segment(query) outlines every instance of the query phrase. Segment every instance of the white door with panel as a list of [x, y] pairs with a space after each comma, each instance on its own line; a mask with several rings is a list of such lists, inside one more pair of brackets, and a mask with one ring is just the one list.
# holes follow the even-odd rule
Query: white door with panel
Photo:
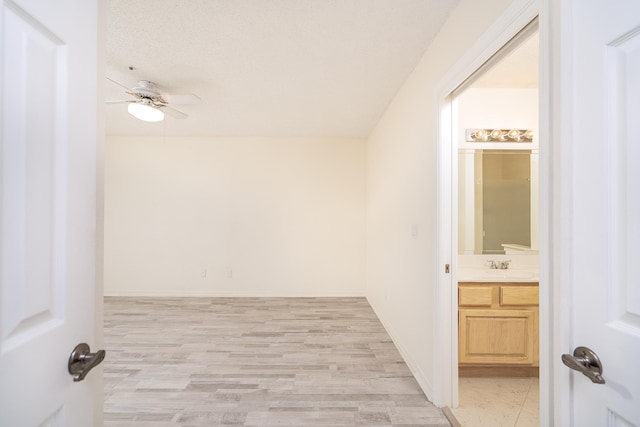
[[[558, 232], [566, 237], [560, 260], [562, 269], [569, 271], [572, 293], [570, 304], [559, 310], [571, 310], [571, 347], [564, 350], [570, 357], [575, 347], [584, 346], [594, 351], [602, 363], [604, 384], [599, 384], [573, 370], [570, 382], [572, 426], [640, 426], [640, 139], [637, 127], [640, 123], [640, 2], [618, 0], [596, 1], [573, 1], [563, 23], [573, 21], [573, 31], [566, 33], [571, 41], [565, 45], [564, 57], [569, 58], [572, 68], [563, 81], [565, 93], [570, 94], [565, 105], [573, 115], [564, 117], [572, 131], [557, 143], [565, 146], [562, 168], [570, 164], [571, 175], [567, 175], [560, 205], [564, 219]], [[580, 362], [582, 354], [572, 360]]]
[[[91, 0], [35, 1], [31, 0], [0, 0], [0, 121], [0, 425], [16, 427], [29, 426], [90, 426], [94, 424], [94, 407], [101, 400], [99, 379], [90, 374], [85, 381], [75, 382], [68, 369], [69, 356], [76, 345], [83, 342], [94, 346], [96, 194], [98, 1]], [[89, 355], [81, 364], [92, 361]]]

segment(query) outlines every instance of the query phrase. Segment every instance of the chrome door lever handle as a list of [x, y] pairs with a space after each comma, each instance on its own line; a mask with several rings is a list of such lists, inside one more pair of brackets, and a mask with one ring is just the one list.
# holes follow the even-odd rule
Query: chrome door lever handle
[[96, 366], [100, 364], [104, 359], [106, 354], [105, 350], [100, 350], [91, 354], [89, 345], [85, 343], [81, 343], [76, 346], [70, 355], [68, 363], [68, 371], [73, 377], [74, 382], [78, 382], [84, 380], [85, 376]]
[[604, 384], [605, 380], [602, 376], [603, 369], [599, 358], [592, 350], [586, 347], [578, 347], [574, 350], [573, 355], [565, 354], [562, 355], [562, 362], [567, 366], [572, 369], [582, 373], [586, 376], [590, 378], [593, 383]]

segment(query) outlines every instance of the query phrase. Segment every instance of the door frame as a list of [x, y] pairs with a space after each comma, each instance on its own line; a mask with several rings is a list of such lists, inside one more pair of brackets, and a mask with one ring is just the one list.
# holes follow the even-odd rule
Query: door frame
[[[558, 51], [551, 46], [551, 33], [556, 37], [558, 27], [551, 19], [550, 0], [515, 0], [444, 77], [436, 89], [436, 94], [438, 133], [437, 137], [438, 171], [437, 269], [438, 273], [435, 299], [434, 392], [434, 402], [439, 406], [457, 407], [458, 403], [458, 333], [457, 285], [457, 254], [458, 250], [457, 209], [457, 157], [453, 152], [457, 145], [454, 140], [451, 93], [532, 20], [539, 16], [540, 53], [539, 58], [539, 82], [540, 200], [540, 314], [539, 318], [540, 342], [540, 424], [553, 426], [553, 419], [564, 419], [569, 406], [557, 401], [554, 407], [554, 384], [551, 380], [555, 374], [551, 355], [560, 342], [566, 342], [553, 333], [551, 327], [557, 318], [553, 303], [556, 299], [551, 290], [551, 267], [553, 240], [551, 232], [553, 205], [552, 157], [557, 149], [553, 139], [552, 125], [557, 125], [553, 120], [551, 83], [552, 53]], [[451, 266], [449, 274], [445, 269], [446, 263]], [[554, 38], [553, 43], [557, 46], [559, 41]]]
[[[96, 96], [97, 104], [96, 135], [96, 207], [95, 240], [96, 244], [95, 253], [94, 312], [94, 339], [96, 348], [104, 348], [104, 306], [104, 202], [105, 180], [104, 172], [106, 141], [106, 100], [104, 78], [106, 74], [106, 43], [108, 7], [107, 0], [97, 0], [97, 73], [95, 77], [97, 82], [97, 92]], [[102, 363], [96, 373], [99, 377], [95, 379], [97, 383], [94, 399], [94, 426], [100, 426], [104, 425], [104, 367]]]

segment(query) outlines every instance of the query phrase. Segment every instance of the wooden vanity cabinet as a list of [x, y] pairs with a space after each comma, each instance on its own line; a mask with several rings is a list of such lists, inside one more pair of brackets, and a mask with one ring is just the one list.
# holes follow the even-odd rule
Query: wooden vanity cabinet
[[538, 336], [538, 282], [497, 282], [493, 283], [479, 282], [460, 282], [458, 287], [459, 325], [459, 365], [512, 365], [536, 367], [539, 365]]

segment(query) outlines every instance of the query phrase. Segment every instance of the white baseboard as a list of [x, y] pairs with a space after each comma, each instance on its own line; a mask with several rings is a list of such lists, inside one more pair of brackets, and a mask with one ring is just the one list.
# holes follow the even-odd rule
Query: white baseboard
[[367, 296], [367, 300], [393, 342], [411, 372], [429, 401], [433, 402], [434, 389], [432, 384], [419, 366], [402, 345], [397, 341], [396, 336], [397, 336], [385, 321], [379, 310], [377, 310], [375, 305]]
[[275, 297], [285, 298], [289, 297], [310, 298], [358, 297], [365, 297], [364, 291], [324, 292], [323, 293], [274, 291], [264, 292], [233, 292], [225, 291], [219, 292], [184, 290], [165, 290], [151, 291], [129, 290], [104, 290], [104, 296], [109, 297], [206, 297], [247, 297], [264, 298]]

